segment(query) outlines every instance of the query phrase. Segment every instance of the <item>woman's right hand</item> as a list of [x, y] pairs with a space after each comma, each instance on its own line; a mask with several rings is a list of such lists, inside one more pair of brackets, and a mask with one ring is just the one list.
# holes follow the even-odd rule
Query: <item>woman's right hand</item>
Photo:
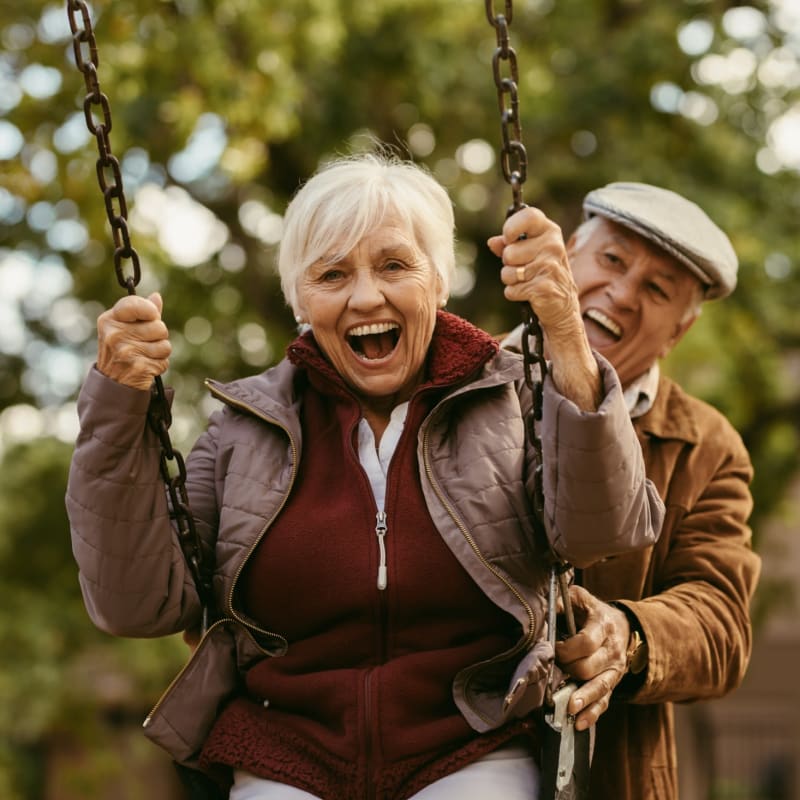
[[161, 318], [163, 303], [160, 294], [154, 293], [146, 298], [135, 295], [125, 296], [112, 307], [101, 314], [98, 319], [98, 348], [97, 367], [99, 371], [116, 382], [138, 389], [149, 390], [155, 377], [164, 373], [168, 366], [171, 349], [168, 330]]

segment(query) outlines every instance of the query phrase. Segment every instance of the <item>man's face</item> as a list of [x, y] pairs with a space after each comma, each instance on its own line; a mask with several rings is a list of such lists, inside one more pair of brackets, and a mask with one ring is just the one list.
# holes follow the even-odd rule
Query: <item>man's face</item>
[[636, 233], [605, 218], [597, 218], [590, 223], [589, 230], [573, 236], [568, 243], [570, 263], [577, 286], [584, 325], [591, 346], [609, 360], [615, 368], [624, 387], [641, 375], [658, 359], [664, 357], [680, 339], [694, 320], [695, 314], [687, 314], [699, 298], [699, 280], [673, 257]]

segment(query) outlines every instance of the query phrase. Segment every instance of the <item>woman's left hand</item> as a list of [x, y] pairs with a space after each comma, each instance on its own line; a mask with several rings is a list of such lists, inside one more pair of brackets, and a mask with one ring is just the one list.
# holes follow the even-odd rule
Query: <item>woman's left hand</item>
[[489, 249], [502, 260], [501, 280], [505, 286], [504, 293], [508, 300], [529, 303], [542, 328], [553, 379], [560, 392], [572, 400], [583, 410], [595, 410], [600, 401], [600, 375], [583, 327], [577, 287], [573, 277], [561, 229], [540, 210], [533, 207], [524, 207], [506, 220], [502, 234], [488, 239]]
[[502, 234], [489, 239], [488, 244], [493, 253], [502, 259], [503, 265], [500, 276], [505, 287], [504, 294], [509, 301], [529, 302], [549, 341], [562, 335], [571, 336], [579, 329], [583, 330], [576, 286], [571, 271], [561, 228], [536, 207], [525, 207], [506, 220]]

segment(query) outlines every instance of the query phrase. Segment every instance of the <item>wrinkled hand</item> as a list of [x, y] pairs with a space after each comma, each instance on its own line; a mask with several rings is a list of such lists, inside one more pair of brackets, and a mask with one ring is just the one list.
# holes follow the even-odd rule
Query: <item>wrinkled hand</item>
[[569, 590], [578, 631], [575, 635], [556, 644], [556, 658], [561, 668], [574, 677], [586, 682], [571, 696], [568, 711], [576, 716], [576, 729], [582, 730], [591, 727], [608, 708], [613, 690], [624, 676], [626, 671], [626, 655], [630, 633], [630, 626], [626, 615], [620, 610], [597, 599], [582, 587], [573, 585]]
[[598, 368], [586, 336], [581, 314], [578, 290], [572, 274], [561, 229], [536, 207], [524, 207], [506, 220], [501, 235], [488, 239], [489, 249], [504, 262], [499, 276], [505, 286], [504, 293], [508, 300], [529, 303], [538, 319], [543, 333], [548, 357], [552, 363], [551, 374], [556, 386], [562, 394], [572, 400], [583, 410], [595, 411], [601, 401], [601, 382]]
[[503, 261], [500, 277], [505, 286], [504, 293], [508, 301], [529, 302], [549, 340], [559, 336], [571, 336], [577, 331], [583, 333], [577, 290], [571, 271], [561, 229], [540, 210], [533, 207], [525, 207], [506, 220], [501, 235], [492, 237], [488, 241], [489, 249]]
[[123, 297], [111, 308], [102, 313], [98, 319], [98, 348], [97, 367], [100, 372], [119, 383], [135, 388], [149, 390], [154, 378], [167, 370], [171, 348], [168, 329], [161, 319], [163, 300], [157, 292], [146, 298], [134, 295]]

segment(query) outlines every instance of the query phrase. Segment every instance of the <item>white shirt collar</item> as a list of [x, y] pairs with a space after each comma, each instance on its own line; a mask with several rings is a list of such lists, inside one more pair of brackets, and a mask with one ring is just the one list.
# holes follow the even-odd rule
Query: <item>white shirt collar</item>
[[392, 410], [389, 424], [383, 434], [377, 449], [374, 434], [366, 419], [362, 418], [359, 423], [358, 432], [358, 453], [360, 462], [366, 473], [372, 488], [378, 510], [384, 510], [385, 496], [388, 467], [402, 433], [410, 402], [407, 401], [398, 405]]
[[659, 365], [656, 361], [648, 370], [633, 381], [623, 392], [624, 399], [631, 418], [636, 418], [642, 416], [650, 410], [656, 397], [660, 375]]

